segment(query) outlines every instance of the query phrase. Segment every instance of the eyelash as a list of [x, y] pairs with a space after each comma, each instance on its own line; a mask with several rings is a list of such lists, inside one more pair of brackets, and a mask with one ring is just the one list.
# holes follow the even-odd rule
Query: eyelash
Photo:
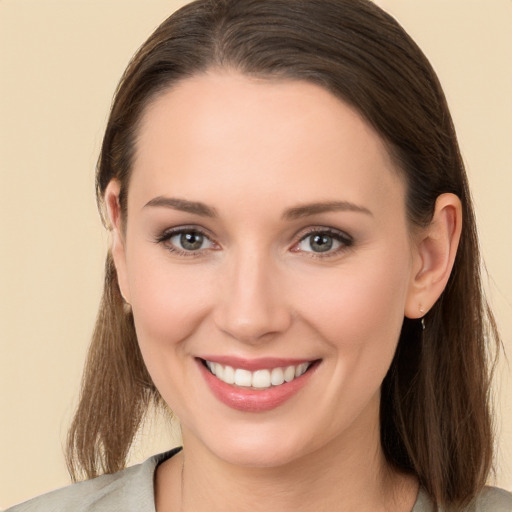
[[[323, 259], [336, 256], [352, 247], [354, 242], [353, 238], [349, 235], [341, 231], [330, 228], [319, 227], [317, 228], [310, 228], [300, 236], [297, 242], [295, 242], [291, 249], [292, 252], [303, 252], [309, 257]], [[175, 244], [171, 244], [170, 241], [175, 236], [186, 234], [199, 235], [210, 242], [214, 247], [219, 245], [204, 231], [195, 226], [181, 226], [183, 227], [167, 229], [155, 238], [155, 243], [164, 245], [169, 252], [186, 257], [198, 257], [203, 255], [205, 251], [210, 250], [210, 248], [195, 250], [186, 250], [178, 248]], [[297, 247], [309, 238], [317, 235], [324, 235], [340, 244], [336, 249], [332, 250], [329, 249], [324, 252], [306, 251], [301, 250]]]
[[[319, 227], [317, 228], [310, 228], [302, 235], [297, 243], [295, 243], [292, 249], [293, 252], [304, 252], [308, 257], [324, 259], [337, 256], [341, 253], [344, 252], [354, 245], [354, 239], [346, 233], [332, 228]], [[333, 250], [329, 250], [324, 252], [306, 251], [300, 251], [300, 249], [296, 249], [301, 243], [314, 235], [324, 235], [332, 239], [340, 244], [339, 247]]]
[[167, 229], [155, 238], [155, 243], [160, 244], [164, 244], [167, 250], [172, 253], [179, 255], [177, 256], [192, 257], [198, 257], [202, 255], [206, 249], [201, 249], [196, 251], [180, 249], [175, 245], [169, 242], [172, 238], [179, 235], [188, 234], [200, 235], [206, 240], [210, 241], [210, 244], [217, 245], [207, 233], [195, 226], [180, 226], [182, 227]]

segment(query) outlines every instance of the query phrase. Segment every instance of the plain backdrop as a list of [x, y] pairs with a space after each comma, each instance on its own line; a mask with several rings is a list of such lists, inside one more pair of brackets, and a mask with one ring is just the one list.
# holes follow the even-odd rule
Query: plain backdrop
[[[167, 0], [0, 0], [0, 509], [69, 482], [62, 453], [67, 426], [76, 403], [82, 367], [101, 292], [104, 256], [109, 242], [97, 214], [94, 196], [94, 168], [114, 88], [132, 54], [158, 24], [185, 1]], [[512, 0], [383, 0], [377, 2], [393, 14], [420, 44], [438, 72], [452, 110], [474, 194], [484, 257], [489, 275], [488, 292], [498, 318], [509, 355], [512, 351], [512, 10]], [[497, 476], [493, 482], [512, 490], [512, 398], [510, 369], [503, 357], [495, 385], [498, 414]], [[130, 463], [137, 462], [178, 442], [165, 421], [157, 418], [148, 422], [131, 452]]]

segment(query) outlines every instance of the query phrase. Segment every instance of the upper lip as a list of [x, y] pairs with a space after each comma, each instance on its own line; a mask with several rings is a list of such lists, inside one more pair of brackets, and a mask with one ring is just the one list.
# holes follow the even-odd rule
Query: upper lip
[[213, 355], [200, 356], [200, 359], [239, 369], [244, 369], [250, 371], [254, 371], [264, 369], [272, 369], [281, 367], [294, 366], [304, 363], [313, 363], [316, 359], [281, 358], [270, 357], [254, 358], [251, 359], [233, 356]]

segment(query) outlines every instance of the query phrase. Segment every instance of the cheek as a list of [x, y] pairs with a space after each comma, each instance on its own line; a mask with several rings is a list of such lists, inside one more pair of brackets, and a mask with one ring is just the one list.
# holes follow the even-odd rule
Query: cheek
[[[310, 293], [302, 292], [302, 316], [313, 329], [329, 347], [325, 361], [332, 376], [321, 397], [316, 399], [330, 412], [329, 422], [334, 426], [334, 436], [340, 428], [346, 428], [375, 398], [377, 405], [379, 389], [393, 359], [403, 322], [407, 280], [403, 269], [408, 267], [406, 261], [403, 266], [398, 264], [385, 270], [372, 264], [337, 269], [335, 274], [330, 272], [311, 281], [309, 288]], [[314, 288], [320, 292], [311, 293]]]
[[[197, 265], [171, 263], [166, 253], [155, 256], [154, 252], [137, 248], [128, 258], [128, 271], [135, 327], [142, 356], [153, 381], [166, 403], [181, 420], [186, 422], [190, 414], [188, 406], [189, 396], [195, 394], [194, 388], [198, 384], [190, 375], [195, 369], [190, 363], [190, 351], [192, 346], [186, 341], [192, 339], [211, 309], [212, 297], [212, 272]], [[184, 382], [188, 383], [187, 387], [182, 386]]]
[[[375, 254], [371, 258], [354, 260], [354, 262], [326, 272], [322, 275], [316, 274], [309, 283], [302, 282], [301, 289], [296, 291], [301, 295], [301, 313], [330, 344], [334, 350], [359, 357], [366, 352], [374, 357], [368, 363], [379, 364], [379, 357], [383, 357], [387, 360], [393, 355], [399, 336], [404, 316], [405, 301], [409, 282], [408, 277], [409, 264], [407, 260], [397, 261], [396, 254], [379, 257]], [[379, 262], [391, 262], [379, 265]]]
[[209, 311], [212, 300], [212, 281], [214, 273], [200, 265], [186, 264], [177, 265], [170, 262], [168, 255], [145, 254], [142, 249], [133, 254], [128, 263], [129, 284], [136, 327], [141, 346], [150, 343], [176, 344], [191, 335]]

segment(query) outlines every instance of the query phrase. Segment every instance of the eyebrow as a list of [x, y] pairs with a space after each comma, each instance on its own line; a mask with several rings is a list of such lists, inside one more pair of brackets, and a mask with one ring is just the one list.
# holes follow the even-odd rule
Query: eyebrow
[[368, 215], [373, 216], [372, 212], [366, 208], [346, 201], [328, 201], [324, 202], [320, 202], [303, 205], [289, 209], [284, 212], [283, 217], [286, 220], [293, 220], [305, 217], [328, 212], [337, 211], [346, 211], [363, 213]]
[[[371, 211], [366, 208], [347, 201], [328, 201], [324, 202], [319, 202], [302, 205], [288, 209], [283, 214], [283, 219], [288, 220], [292, 220], [323, 213], [335, 211], [345, 211], [356, 212], [373, 215]], [[217, 217], [217, 213], [215, 209], [201, 202], [190, 201], [183, 199], [158, 196], [146, 203], [144, 207], [163, 207], [212, 218]]]
[[145, 204], [144, 208], [149, 207], [163, 207], [207, 217], [216, 217], [217, 215], [215, 209], [210, 207], [203, 203], [181, 199], [162, 196], [159, 196], [154, 198]]

